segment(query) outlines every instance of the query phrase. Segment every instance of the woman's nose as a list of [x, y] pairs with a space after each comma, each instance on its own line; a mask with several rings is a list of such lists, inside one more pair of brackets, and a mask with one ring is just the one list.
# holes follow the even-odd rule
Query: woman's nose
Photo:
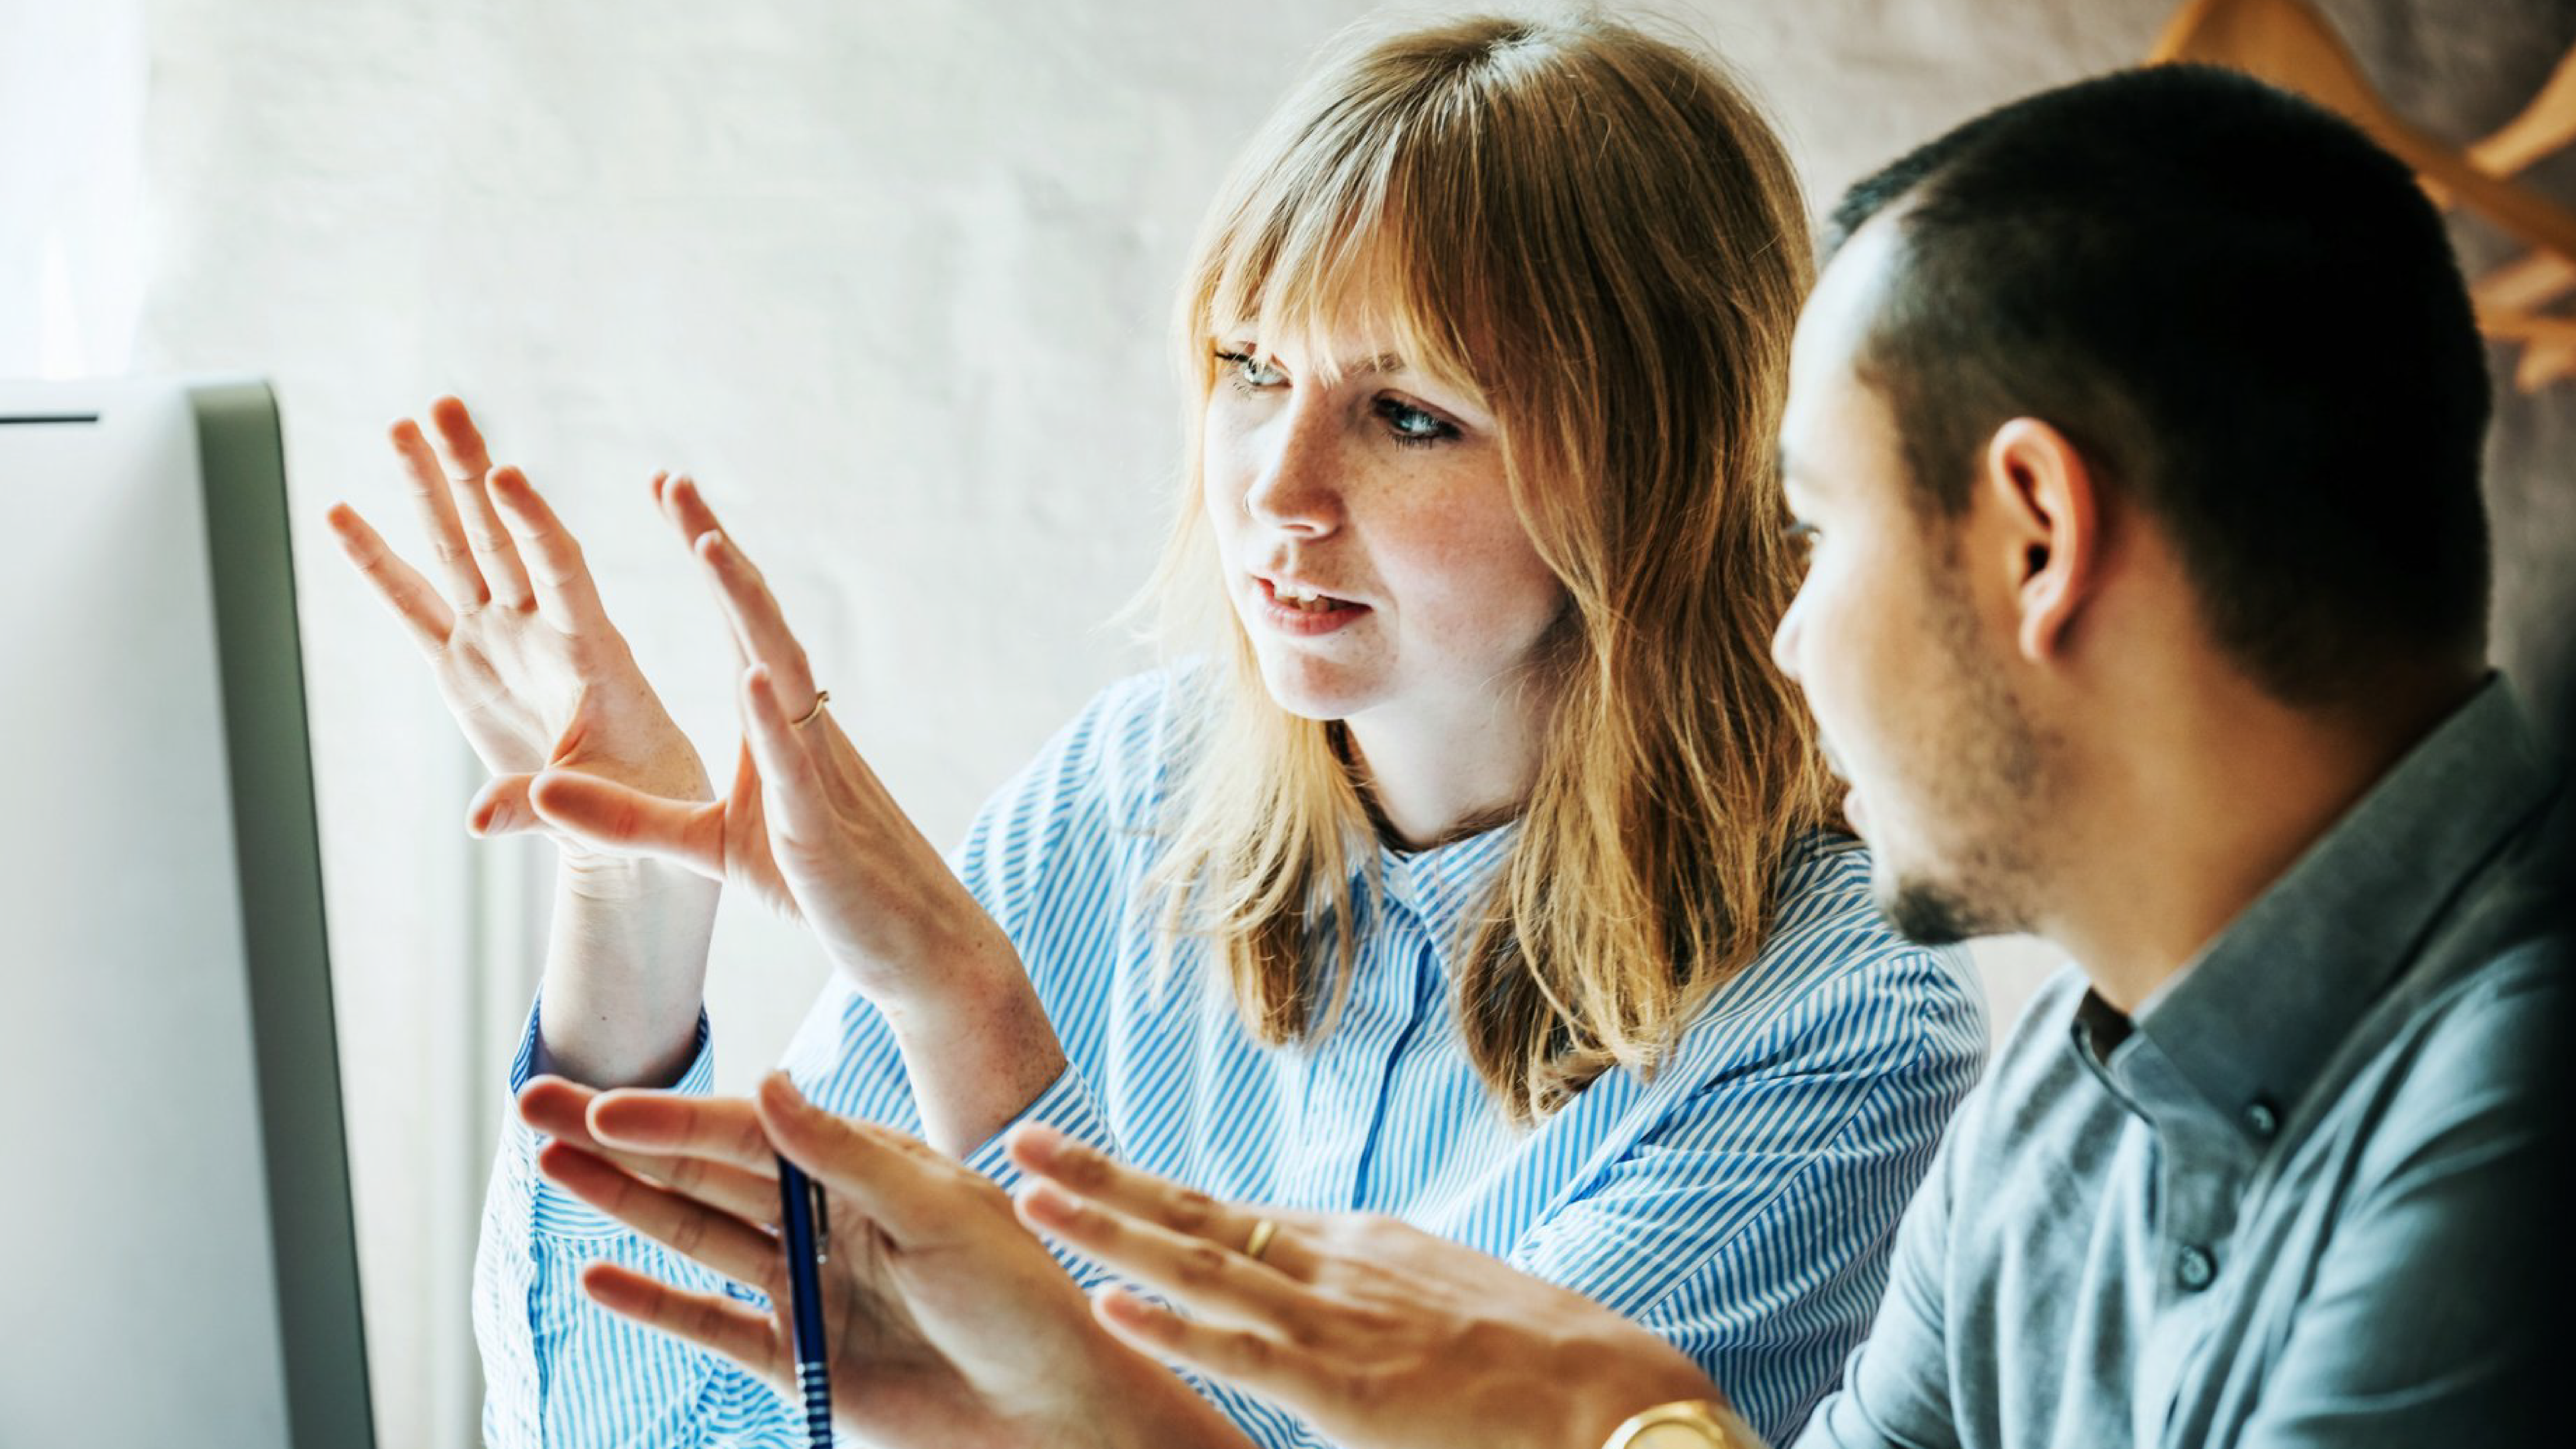
[[1245, 512], [1256, 521], [1287, 532], [1312, 536], [1329, 532], [1338, 525], [1341, 507], [1340, 488], [1342, 465], [1339, 434], [1325, 410], [1300, 399], [1273, 418], [1244, 501]]

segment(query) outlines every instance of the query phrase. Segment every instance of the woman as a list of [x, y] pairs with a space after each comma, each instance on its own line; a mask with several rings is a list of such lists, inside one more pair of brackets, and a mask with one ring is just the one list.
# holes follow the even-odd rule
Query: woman
[[[1858, 843], [1830, 831], [1827, 772], [1765, 642], [1795, 583], [1769, 452], [1791, 327], [1810, 264], [1802, 204], [1776, 137], [1707, 63], [1620, 26], [1466, 20], [1356, 46], [1320, 70], [1266, 125], [1219, 197], [1182, 291], [1194, 476], [1159, 582], [1169, 634], [1195, 661], [1111, 687], [984, 809], [950, 871], [895, 807], [836, 724], [774, 600], [692, 485], [656, 483], [656, 499], [716, 581], [743, 653], [745, 749], [728, 797], [708, 802], [702, 775], [604, 619], [569, 540], [521, 475], [489, 464], [461, 406], [437, 411], [453, 475], [408, 423], [395, 429], [451, 577], [446, 602], [344, 509], [334, 522], [426, 645], [497, 778], [474, 806], [477, 829], [547, 828], [569, 851], [547, 975], [512, 1085], [543, 1069], [592, 1086], [704, 1084], [709, 1031], [697, 1012], [710, 888], [666, 871], [744, 884], [813, 926], [841, 970], [789, 1052], [789, 1070], [824, 1107], [912, 1132], [1007, 1183], [1002, 1128], [1042, 1122], [1131, 1163], [1231, 1198], [1395, 1215], [1628, 1313], [1722, 1377], [1766, 1431], [1795, 1426], [1875, 1306], [1888, 1234], [1983, 1050], [1984, 1024], [1959, 958], [1904, 947], [1874, 917]], [[526, 1121], [505, 1139], [486, 1218], [476, 1300], [496, 1442], [770, 1434], [793, 1421], [764, 1382], [583, 1306], [579, 1283], [718, 1282], [543, 1181]], [[1308, 1443], [1312, 1431], [1247, 1396], [1208, 1392], [1259, 1441]]]

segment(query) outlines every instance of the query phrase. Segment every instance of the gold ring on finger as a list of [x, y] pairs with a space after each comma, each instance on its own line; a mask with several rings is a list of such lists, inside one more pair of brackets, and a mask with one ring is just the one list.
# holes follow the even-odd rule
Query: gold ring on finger
[[1247, 1258], [1256, 1262], [1260, 1261], [1276, 1236], [1278, 1225], [1273, 1218], [1264, 1217], [1257, 1220], [1250, 1233], [1244, 1252]]
[[830, 696], [828, 690], [819, 690], [812, 706], [806, 714], [793, 722], [793, 726], [800, 728], [809, 723], [821, 714]]

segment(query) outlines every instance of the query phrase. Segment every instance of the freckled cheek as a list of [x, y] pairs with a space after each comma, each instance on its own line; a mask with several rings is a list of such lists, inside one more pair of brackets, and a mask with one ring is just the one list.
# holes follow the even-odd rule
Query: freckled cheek
[[1477, 521], [1426, 509], [1422, 514], [1382, 521], [1370, 548], [1381, 577], [1408, 619], [1408, 628], [1462, 652], [1509, 655], [1524, 649], [1557, 613], [1564, 595], [1560, 584], [1547, 569], [1515, 516]]
[[1213, 432], [1202, 453], [1200, 502], [1214, 534], [1221, 558], [1231, 564], [1239, 558], [1239, 542], [1246, 515], [1242, 504], [1249, 475]]

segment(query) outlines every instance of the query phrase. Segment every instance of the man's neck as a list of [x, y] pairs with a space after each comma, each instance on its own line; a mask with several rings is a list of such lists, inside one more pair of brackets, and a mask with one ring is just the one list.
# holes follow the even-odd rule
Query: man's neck
[[2084, 792], [2091, 805], [2072, 825], [2043, 932], [2081, 963], [2104, 1001], [2131, 1015], [2211, 944], [2478, 687], [2476, 679], [2447, 678], [2385, 692], [2365, 711], [2326, 713], [2284, 705], [2248, 687], [2194, 693], [2185, 705], [2139, 722], [2092, 755]]

